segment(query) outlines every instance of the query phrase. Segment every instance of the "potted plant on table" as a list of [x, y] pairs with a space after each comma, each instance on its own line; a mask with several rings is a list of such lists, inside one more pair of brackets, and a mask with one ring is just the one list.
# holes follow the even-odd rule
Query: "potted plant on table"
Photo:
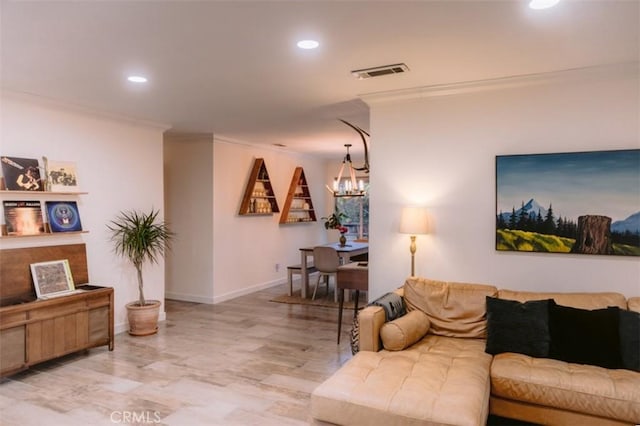
[[157, 221], [159, 210], [152, 209], [149, 213], [134, 211], [123, 211], [107, 226], [111, 233], [111, 240], [114, 244], [114, 252], [129, 260], [136, 267], [139, 297], [138, 301], [126, 304], [129, 326], [129, 334], [137, 336], [155, 334], [158, 328], [157, 326], [160, 302], [156, 300], [146, 300], [144, 296], [142, 268], [146, 262], [157, 263], [159, 259], [163, 257], [170, 243], [173, 236], [165, 222]]
[[345, 214], [341, 212], [340, 213], [336, 207], [333, 213], [327, 217], [320, 218], [325, 221], [324, 222], [325, 229], [336, 229], [340, 232], [340, 236], [339, 241], [341, 246], [346, 246], [346, 238], [345, 234], [348, 232], [348, 228], [342, 225], [342, 221], [347, 218]]

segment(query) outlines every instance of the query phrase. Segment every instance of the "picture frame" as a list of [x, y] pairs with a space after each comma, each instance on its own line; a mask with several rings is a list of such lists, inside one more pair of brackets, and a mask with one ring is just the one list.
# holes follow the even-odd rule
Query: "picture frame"
[[640, 192], [637, 185], [640, 180], [640, 149], [560, 153], [501, 155], [496, 156], [496, 186], [495, 247], [497, 251], [511, 251], [633, 256], [640, 256]]
[[79, 191], [76, 162], [68, 161], [47, 160], [46, 164], [47, 170], [47, 177], [49, 185], [49, 191], [54, 192], [67, 192], [71, 193]]
[[78, 232], [82, 231], [82, 226], [78, 208], [76, 201], [46, 201], [45, 204], [50, 231], [53, 233], [64, 232]]
[[41, 204], [41, 201], [15, 200], [5, 200], [2, 202], [4, 213], [6, 235], [11, 236], [16, 236], [39, 235], [45, 233]]
[[41, 299], [63, 295], [75, 291], [75, 287], [68, 259], [34, 263], [30, 264], [31, 273], [37, 297]]
[[5, 156], [0, 156], [0, 167], [2, 172], [5, 189], [11, 191], [44, 191], [44, 187], [40, 171], [39, 161], [36, 159]]

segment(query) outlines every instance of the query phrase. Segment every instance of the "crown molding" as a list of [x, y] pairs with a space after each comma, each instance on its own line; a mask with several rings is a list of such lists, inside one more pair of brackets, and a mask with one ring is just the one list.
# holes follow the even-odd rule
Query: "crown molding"
[[442, 84], [364, 94], [360, 95], [361, 99], [370, 105], [434, 97], [459, 95], [473, 93], [508, 89], [555, 83], [608, 79], [616, 77], [631, 77], [638, 78], [640, 71], [640, 64], [638, 61], [569, 69], [558, 71], [510, 76], [497, 78], [454, 83], [448, 84]]
[[75, 113], [92, 116], [130, 124], [138, 126], [142, 126], [157, 129], [163, 132], [171, 128], [171, 125], [127, 116], [120, 114], [108, 112], [94, 108], [66, 101], [25, 92], [15, 91], [10, 89], [2, 88], [0, 94], [2, 98], [13, 99], [20, 101], [37, 104], [54, 109], [59, 109]]

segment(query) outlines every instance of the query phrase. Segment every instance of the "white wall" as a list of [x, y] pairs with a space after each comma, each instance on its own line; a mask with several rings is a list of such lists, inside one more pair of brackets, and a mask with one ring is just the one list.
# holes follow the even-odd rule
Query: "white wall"
[[213, 293], [213, 134], [172, 134], [166, 133], [165, 137], [164, 150], [165, 196], [166, 219], [175, 235], [172, 246], [166, 257], [166, 298], [212, 304]]
[[[69, 199], [77, 199], [83, 228], [90, 233], [71, 236], [60, 235], [41, 237], [0, 239], [0, 248], [86, 243], [90, 283], [98, 285], [113, 286], [115, 290], [115, 323], [117, 333], [125, 329], [126, 315], [125, 304], [138, 298], [135, 268], [113, 254], [106, 226], [122, 209], [163, 209], [162, 140], [163, 129], [158, 126], [136, 123], [94, 114], [59, 104], [3, 92], [1, 99], [1, 128], [0, 153], [3, 155], [41, 159], [45, 155], [51, 160], [76, 161], [80, 189], [89, 193]], [[164, 262], [144, 268], [145, 297], [164, 301]], [[164, 319], [164, 306], [160, 313]]]
[[[213, 302], [215, 303], [285, 282], [287, 265], [300, 263], [299, 248], [326, 241], [327, 234], [319, 218], [326, 210], [327, 203], [332, 202], [324, 186], [326, 182], [326, 162], [312, 157], [274, 149], [230, 143], [220, 139], [214, 141], [214, 271]], [[303, 167], [309, 186], [314, 207], [318, 218], [318, 222], [279, 225], [279, 214], [260, 216], [239, 216], [238, 211], [255, 157], [263, 158], [281, 211], [296, 166]], [[275, 264], [280, 264], [280, 269], [276, 272]]]
[[502, 154], [539, 153], [640, 148], [640, 99], [638, 73], [636, 66], [592, 74], [569, 73], [521, 82], [506, 81], [494, 90], [480, 85], [458, 94], [424, 90], [399, 95], [365, 97], [371, 108], [372, 153], [371, 158], [371, 204], [370, 299], [403, 284], [410, 271], [409, 236], [397, 233], [401, 207], [408, 204], [425, 205], [429, 210], [435, 228], [433, 234], [417, 238], [416, 275], [446, 280], [490, 283], [502, 288], [548, 291], [618, 291], [628, 296], [640, 294], [640, 258], [634, 257], [504, 252], [495, 252], [495, 155]]

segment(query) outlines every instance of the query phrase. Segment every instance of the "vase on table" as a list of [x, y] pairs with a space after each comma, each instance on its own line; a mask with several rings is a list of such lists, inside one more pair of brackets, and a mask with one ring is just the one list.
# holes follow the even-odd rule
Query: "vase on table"
[[343, 247], [346, 245], [347, 240], [345, 235], [341, 233], [339, 239], [339, 244], [342, 248]]

